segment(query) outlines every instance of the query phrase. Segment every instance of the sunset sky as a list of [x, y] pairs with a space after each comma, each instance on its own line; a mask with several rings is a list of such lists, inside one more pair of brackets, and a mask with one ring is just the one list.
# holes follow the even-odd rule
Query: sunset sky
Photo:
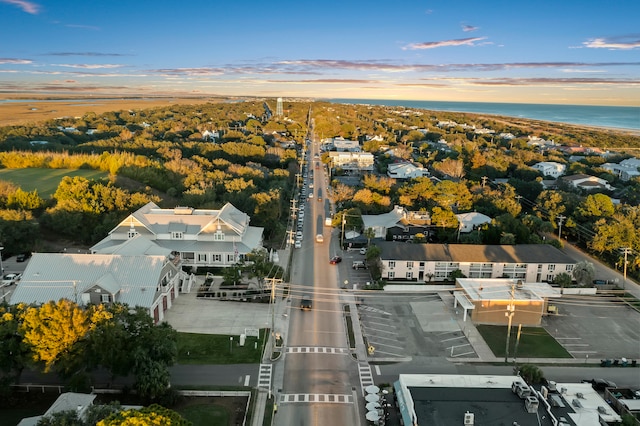
[[242, 96], [391, 99], [578, 104], [640, 106], [640, 0], [562, 0], [558, 1], [482, 0], [393, 1], [385, 0], [300, 1], [142, 0], [131, 1], [23, 0], [0, 0], [0, 93], [16, 92], [84, 94], [190, 94]]

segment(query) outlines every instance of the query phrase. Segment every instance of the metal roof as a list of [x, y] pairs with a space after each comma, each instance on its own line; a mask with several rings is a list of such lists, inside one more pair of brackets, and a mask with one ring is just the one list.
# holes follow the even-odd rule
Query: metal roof
[[26, 267], [23, 278], [11, 296], [10, 303], [40, 304], [61, 299], [67, 299], [82, 305], [82, 293], [95, 286], [100, 286], [106, 291], [118, 290], [116, 301], [133, 306], [151, 308], [156, 298], [156, 291], [164, 265], [167, 261], [166, 256], [148, 256], [142, 255], [130, 256], [103, 254], [75, 254], [35, 253]]

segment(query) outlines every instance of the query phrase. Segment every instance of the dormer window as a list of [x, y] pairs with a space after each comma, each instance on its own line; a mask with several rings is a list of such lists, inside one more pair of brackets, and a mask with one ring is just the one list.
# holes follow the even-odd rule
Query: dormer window
[[171, 238], [174, 239], [183, 239], [184, 235], [183, 236], [183, 232], [171, 232]]
[[138, 234], [138, 232], [134, 229], [133, 228], [128, 231], [128, 239], [131, 239], [137, 236]]
[[219, 230], [214, 233], [214, 241], [224, 241], [225, 239], [225, 234], [220, 230]]

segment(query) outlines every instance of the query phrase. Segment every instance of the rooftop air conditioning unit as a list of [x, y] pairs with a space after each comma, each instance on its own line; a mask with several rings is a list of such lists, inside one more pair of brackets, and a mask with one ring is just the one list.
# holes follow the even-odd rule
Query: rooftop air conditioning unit
[[466, 412], [464, 416], [464, 424], [465, 426], [469, 426], [474, 425], [474, 414], [469, 412]]
[[582, 408], [582, 405], [578, 399], [573, 399], [572, 401], [572, 405], [577, 408]]
[[538, 411], [539, 403], [538, 398], [537, 398], [533, 396], [528, 396], [525, 401], [525, 406], [527, 413], [535, 413]]

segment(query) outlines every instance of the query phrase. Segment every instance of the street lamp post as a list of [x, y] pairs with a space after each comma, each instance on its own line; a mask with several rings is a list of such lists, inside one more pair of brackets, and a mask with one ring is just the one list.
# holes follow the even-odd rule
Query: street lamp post
[[342, 225], [341, 244], [341, 250], [344, 250], [344, 236], [346, 220], [346, 215], [343, 211], [342, 216]]
[[512, 319], [515, 312], [515, 305], [514, 301], [515, 297], [515, 284], [512, 284], [511, 291], [511, 295], [510, 302], [507, 306], [507, 310], [504, 315], [508, 317], [508, 325], [506, 341], [505, 348], [505, 363], [508, 362], [509, 347], [511, 330], [512, 323]]
[[5, 247], [0, 246], [0, 275], [2, 275], [4, 274], [4, 270], [2, 262], [2, 252], [4, 248]]

